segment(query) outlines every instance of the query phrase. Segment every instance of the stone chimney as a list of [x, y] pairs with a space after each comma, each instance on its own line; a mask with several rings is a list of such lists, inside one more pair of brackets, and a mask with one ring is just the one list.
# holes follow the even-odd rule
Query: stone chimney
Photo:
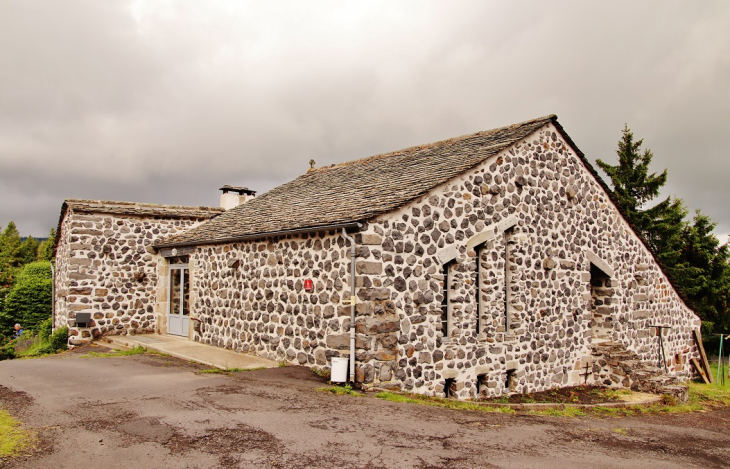
[[255, 197], [256, 191], [252, 191], [245, 187], [238, 187], [226, 185], [219, 189], [222, 193], [220, 199], [220, 204], [221, 208], [228, 210], [242, 204]]

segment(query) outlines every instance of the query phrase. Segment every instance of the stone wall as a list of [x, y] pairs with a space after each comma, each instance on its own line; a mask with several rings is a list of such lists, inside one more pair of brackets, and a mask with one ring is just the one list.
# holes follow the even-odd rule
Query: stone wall
[[116, 215], [101, 213], [75, 213], [70, 209], [61, 223], [61, 234], [56, 254], [56, 327], [68, 324], [78, 312], [88, 312], [92, 314], [91, 328], [70, 327], [70, 344], [79, 344], [105, 334], [119, 334], [153, 332], [158, 327], [155, 312], [158, 284], [158, 264], [161, 258], [150, 249], [153, 241], [178, 233], [200, 222], [194, 219], [170, 219]]
[[[270, 359], [326, 368], [332, 356], [349, 356], [350, 307], [343, 304], [349, 297], [350, 267], [349, 248], [342, 234], [333, 232], [321, 235], [294, 236], [274, 241], [254, 241], [226, 245], [199, 247], [190, 259], [195, 266], [191, 271], [195, 340], [238, 351], [253, 353]], [[399, 323], [393, 307], [385, 304], [389, 296], [386, 292], [376, 308], [370, 302], [357, 304], [358, 316], [356, 344], [360, 360], [365, 359], [374, 342], [387, 345], [390, 351], [390, 359], [394, 360]], [[359, 273], [377, 271], [375, 263], [358, 263], [357, 269]], [[313, 280], [313, 292], [305, 291], [305, 280]], [[367, 246], [359, 246], [360, 254], [367, 251]]]
[[[467, 398], [493, 396], [506, 392], [529, 392], [580, 383], [581, 365], [590, 361], [592, 338], [591, 265], [608, 275], [599, 299], [611, 313], [601, 321], [611, 327], [601, 334], [625, 346], [643, 360], [657, 362], [658, 344], [648, 324], [672, 325], [664, 339], [670, 372], [686, 379], [690, 369], [681, 365], [687, 356], [696, 356], [690, 329], [699, 327], [700, 319], [684, 305], [654, 260], [575, 153], [552, 125], [394, 212], [368, 221], [357, 236], [357, 347], [358, 379], [366, 384], [434, 395], [443, 394], [445, 379], [453, 379], [453, 396]], [[349, 296], [349, 261], [346, 242], [339, 233], [275, 240], [199, 247], [193, 255], [196, 267], [193, 273], [194, 313], [199, 319], [194, 340], [299, 364], [326, 367], [330, 357], [348, 353], [349, 307], [341, 303]], [[441, 305], [445, 263], [449, 265], [450, 336], [444, 338], [441, 326]], [[303, 292], [303, 281], [314, 279], [315, 292]]]
[[[612, 273], [600, 292], [603, 312], [613, 311], [601, 324], [612, 324], [607, 337], [621, 343], [644, 360], [657, 362], [658, 342], [648, 324], [672, 325], [665, 339], [670, 372], [686, 379], [691, 372], [674, 357], [696, 356], [690, 329], [699, 328], [700, 320], [685, 306], [653, 259], [612, 204], [607, 195], [551, 125], [526, 140], [396, 212], [370, 223], [367, 232], [384, 237], [380, 250], [370, 250], [370, 259], [381, 261], [386, 276], [382, 286], [388, 288], [402, 323], [396, 377], [404, 389], [427, 394], [442, 394], [445, 379], [453, 378], [459, 398], [476, 397], [476, 381], [481, 380], [480, 391], [489, 397], [503, 393], [510, 371], [513, 392], [527, 392], [580, 383], [580, 363], [591, 354], [591, 264]], [[441, 336], [440, 320], [442, 264], [452, 259], [450, 301], [452, 328], [448, 338]], [[477, 277], [481, 279], [481, 330], [477, 331]], [[477, 247], [481, 255], [481, 271], [477, 274]]]

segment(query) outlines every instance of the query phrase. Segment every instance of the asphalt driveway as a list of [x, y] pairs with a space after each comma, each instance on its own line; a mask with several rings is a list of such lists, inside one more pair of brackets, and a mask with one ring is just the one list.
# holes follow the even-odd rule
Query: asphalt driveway
[[0, 405], [40, 432], [41, 442], [35, 454], [3, 463], [11, 468], [65, 467], [146, 468], [272, 467], [285, 468], [502, 467], [506, 468], [637, 467], [685, 468], [690, 467], [726, 467], [730, 462], [730, 409], [705, 413], [620, 418], [565, 418], [471, 412], [388, 402], [369, 397], [338, 396], [315, 391], [326, 383], [303, 367], [289, 367], [259, 370], [228, 375], [199, 373], [204, 367], [174, 358], [148, 355], [107, 358], [83, 358], [88, 348], [49, 358], [0, 362]]

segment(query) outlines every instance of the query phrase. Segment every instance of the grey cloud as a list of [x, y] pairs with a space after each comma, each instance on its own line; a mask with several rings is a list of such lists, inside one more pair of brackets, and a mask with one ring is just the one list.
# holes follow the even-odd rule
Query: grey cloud
[[54, 222], [65, 197], [117, 199], [166, 203], [217, 204], [217, 188], [226, 183], [246, 185], [262, 192], [305, 171], [312, 157], [321, 166], [555, 113], [588, 158], [612, 160], [624, 121], [655, 151], [655, 170], [669, 168], [670, 182], [665, 192], [684, 198], [691, 208], [701, 208], [719, 222], [718, 232], [730, 232], [724, 182], [730, 176], [723, 138], [728, 130], [730, 102], [730, 41], [724, 27], [730, 19], [730, 8], [725, 2], [509, 2], [180, 2], [5, 1], [0, 8], [0, 225], [14, 218], [22, 232], [43, 236]]

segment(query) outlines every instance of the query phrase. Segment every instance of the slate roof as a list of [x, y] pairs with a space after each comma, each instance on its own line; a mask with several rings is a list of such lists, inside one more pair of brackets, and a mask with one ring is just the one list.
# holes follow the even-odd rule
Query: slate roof
[[433, 188], [467, 171], [557, 119], [555, 114], [517, 124], [388, 153], [311, 170], [295, 179], [224, 213], [219, 216], [185, 232], [160, 241], [155, 245], [162, 246], [206, 244], [286, 231], [330, 226], [365, 220], [391, 211], [424, 194]]
[[218, 207], [192, 206], [169, 205], [116, 201], [77, 199], [66, 199], [63, 203], [56, 232], [54, 248], [54, 255], [60, 239], [62, 223], [68, 211], [83, 213], [96, 213], [169, 219], [186, 219], [205, 220], [223, 213], [224, 209]]
[[217, 207], [168, 205], [118, 201], [75, 199], [66, 199], [62, 208], [62, 215], [65, 209], [70, 209], [75, 212], [92, 213], [104, 213], [122, 215], [130, 215], [144, 217], [179, 218], [207, 219], [224, 212], [224, 209]]

